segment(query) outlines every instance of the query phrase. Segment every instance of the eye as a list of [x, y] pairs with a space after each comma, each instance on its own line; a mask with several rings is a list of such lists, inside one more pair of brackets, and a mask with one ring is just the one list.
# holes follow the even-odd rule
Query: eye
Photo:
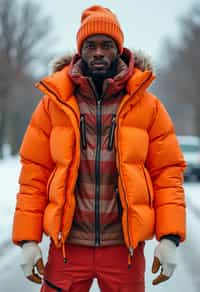
[[105, 42], [103, 45], [104, 50], [105, 49], [109, 49], [113, 47], [112, 43], [108, 42]]
[[90, 49], [94, 49], [95, 47], [93, 43], [87, 43], [85, 46], [85, 48]]

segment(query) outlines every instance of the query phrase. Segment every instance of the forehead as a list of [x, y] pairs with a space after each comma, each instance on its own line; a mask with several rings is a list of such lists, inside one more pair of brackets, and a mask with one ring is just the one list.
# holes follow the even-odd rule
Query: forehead
[[86, 38], [84, 42], [111, 42], [115, 43], [115, 41], [110, 37], [106, 35], [102, 34], [95, 34], [97, 35], [88, 36], [90, 37]]

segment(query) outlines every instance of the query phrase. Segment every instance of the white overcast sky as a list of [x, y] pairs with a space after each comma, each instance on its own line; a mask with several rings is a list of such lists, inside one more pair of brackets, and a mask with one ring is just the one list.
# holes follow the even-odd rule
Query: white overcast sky
[[80, 24], [80, 16], [83, 10], [84, 9], [92, 5], [97, 4], [107, 7], [114, 11], [120, 21], [125, 37], [125, 46], [130, 48], [141, 49], [143, 50], [152, 57], [154, 61], [160, 62], [159, 58], [163, 39], [168, 36], [176, 39], [179, 32], [179, 26], [177, 20], [181, 15], [185, 14], [194, 2], [193, 0], [169, 0], [165, 1], [159, 0], [106, 0], [93, 1], [89, 0], [49, 0], [44, 2], [44, 11], [48, 14], [52, 16], [55, 27], [55, 34], [60, 38], [53, 47], [59, 52], [71, 51], [76, 48], [76, 43], [75, 38], [77, 30]]

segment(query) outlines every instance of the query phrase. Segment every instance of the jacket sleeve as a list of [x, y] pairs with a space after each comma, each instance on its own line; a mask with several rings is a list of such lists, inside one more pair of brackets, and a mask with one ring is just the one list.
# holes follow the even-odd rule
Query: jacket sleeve
[[47, 204], [47, 200], [46, 187], [48, 179], [53, 168], [53, 163], [50, 152], [49, 143], [49, 138], [51, 130], [51, 123], [48, 111], [48, 97], [44, 97], [39, 103], [34, 112], [25, 134], [20, 150], [20, 154], [22, 166], [19, 181], [20, 187], [17, 196], [16, 208], [14, 216], [12, 239], [15, 244], [19, 244], [20, 241], [25, 240], [33, 240], [37, 242], [40, 242], [42, 238], [43, 228], [43, 216], [44, 210]]
[[154, 193], [154, 203], [156, 223], [155, 222], [156, 237], [159, 241], [161, 237], [170, 234], [179, 236], [182, 242], [185, 238], [185, 199], [183, 185], [183, 173], [186, 165], [175, 133], [173, 124], [166, 110], [160, 101], [156, 98], [156, 107], [154, 117], [149, 132], [149, 139], [150, 139], [148, 155], [146, 164], [150, 174], [152, 181]]

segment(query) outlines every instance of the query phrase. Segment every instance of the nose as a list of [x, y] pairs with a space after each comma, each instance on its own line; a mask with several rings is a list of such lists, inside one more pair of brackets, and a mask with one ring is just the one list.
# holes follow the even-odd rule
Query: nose
[[104, 56], [104, 54], [102, 49], [100, 48], [102, 47], [96, 47], [95, 51], [94, 52], [94, 57], [99, 58], [105, 57]]

